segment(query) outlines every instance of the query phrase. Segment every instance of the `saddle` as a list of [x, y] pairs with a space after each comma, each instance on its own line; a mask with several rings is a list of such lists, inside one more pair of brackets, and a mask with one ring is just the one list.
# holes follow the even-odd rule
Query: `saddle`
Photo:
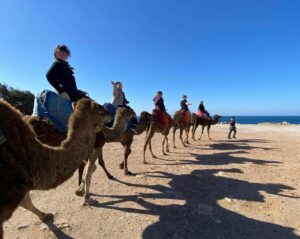
[[72, 102], [52, 91], [48, 90], [44, 90], [44, 91], [36, 96], [34, 101], [33, 116], [36, 116], [42, 119], [46, 119], [52, 123], [56, 129], [63, 133], [67, 133], [68, 128], [67, 126], [70, 115], [73, 113]]
[[158, 120], [162, 125], [167, 126], [172, 125], [173, 121], [173, 120], [170, 115], [166, 112], [161, 111], [157, 109], [154, 109], [152, 113], [154, 118]]

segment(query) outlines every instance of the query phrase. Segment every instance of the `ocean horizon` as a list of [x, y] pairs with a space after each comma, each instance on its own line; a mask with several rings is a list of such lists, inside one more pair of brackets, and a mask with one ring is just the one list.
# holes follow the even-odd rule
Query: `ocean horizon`
[[[235, 116], [236, 122], [240, 124], [250, 124], [269, 123], [275, 123], [273, 124], [279, 123], [286, 122], [289, 124], [300, 124], [300, 116]], [[224, 122], [229, 123], [230, 119], [233, 116], [222, 116], [222, 119], [221, 117], [220, 122]]]

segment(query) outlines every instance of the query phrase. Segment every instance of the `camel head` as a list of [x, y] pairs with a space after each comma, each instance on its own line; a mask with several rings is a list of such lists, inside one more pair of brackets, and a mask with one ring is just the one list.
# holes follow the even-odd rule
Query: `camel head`
[[131, 109], [126, 107], [119, 107], [116, 111], [116, 115], [115, 117], [116, 119], [121, 117], [122, 118], [130, 119], [136, 117], [136, 116], [135, 112]]
[[140, 121], [142, 121], [149, 122], [153, 120], [153, 118], [152, 114], [149, 113], [145, 111], [143, 111], [142, 113], [141, 111], [140, 117]]
[[100, 105], [96, 102], [90, 99], [82, 99], [80, 100], [74, 104], [74, 112], [71, 116], [69, 121], [69, 125], [70, 125], [77, 119], [82, 117], [87, 119], [88, 117], [94, 127], [99, 127], [103, 126], [103, 124], [112, 120], [112, 117], [107, 109]]
[[218, 121], [223, 117], [217, 114], [213, 116], [215, 117], [212, 119], [212, 124], [217, 124], [218, 122]]

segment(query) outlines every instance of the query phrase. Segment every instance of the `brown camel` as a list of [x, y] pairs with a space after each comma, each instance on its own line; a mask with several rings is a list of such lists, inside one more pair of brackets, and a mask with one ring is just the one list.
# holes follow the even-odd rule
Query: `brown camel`
[[42, 220], [48, 219], [51, 215], [42, 212], [33, 205], [29, 193], [30, 190], [47, 190], [56, 187], [64, 182], [72, 176], [74, 172], [91, 152], [95, 143], [96, 137], [95, 131], [103, 126], [105, 122], [111, 119], [109, 112], [92, 100], [82, 99], [75, 106], [74, 112], [69, 119], [69, 130], [66, 138], [59, 147], [54, 147], [43, 144], [36, 137], [36, 135], [32, 129], [22, 118], [21, 114], [13, 107], [4, 101], [0, 101], [0, 127], [6, 140], [0, 144], [0, 230], [2, 235], [4, 221], [9, 219], [16, 208], [20, 205], [37, 215]]
[[209, 133], [210, 133], [211, 124], [212, 125], [216, 125], [221, 117], [222, 116], [216, 115], [215, 115], [213, 119], [209, 118], [209, 119], [203, 117], [199, 117], [194, 113], [193, 112], [191, 120], [192, 124], [192, 138], [195, 142], [195, 133], [198, 126], [201, 125], [202, 127], [202, 131], [201, 135], [198, 140], [201, 140], [204, 130], [205, 127], [207, 127], [207, 131], [209, 140], [212, 140]]
[[[85, 165], [82, 164], [79, 170], [79, 181], [81, 183], [76, 193], [79, 196], [84, 196], [84, 204], [91, 204], [96, 201], [90, 198], [89, 190], [91, 181], [92, 174], [95, 170], [95, 162], [98, 157], [98, 162], [102, 168], [106, 171], [105, 165], [103, 159], [103, 155], [102, 151], [103, 147], [100, 147], [94, 150], [95, 154], [89, 158], [88, 165], [87, 174], [86, 172], [85, 180], [82, 180], [82, 176]], [[124, 170], [124, 175], [133, 175], [128, 169], [127, 161], [129, 156], [131, 153], [131, 146], [135, 133], [131, 129], [127, 129], [121, 134], [116, 134], [114, 129], [103, 128], [103, 132], [105, 137], [105, 143], [119, 142], [123, 145], [124, 149], [124, 160], [120, 164], [120, 168]], [[153, 116], [147, 112], [142, 112], [140, 116], [140, 120], [138, 125], [136, 127], [136, 134], [139, 135], [143, 133], [149, 124]], [[120, 126], [124, 125], [127, 126], [127, 122], [126, 119], [123, 123], [119, 123]]]
[[[91, 178], [91, 176], [95, 169], [95, 163], [98, 157], [98, 162], [105, 172], [109, 179], [113, 179], [113, 177], [108, 171], [105, 166], [102, 153], [103, 147], [105, 143], [114, 142], [121, 142], [125, 149], [124, 157], [124, 161], [120, 164], [120, 168], [124, 169], [125, 175], [131, 174], [127, 167], [127, 159], [132, 150], [130, 149], [134, 134], [132, 130], [126, 128], [129, 120], [133, 117], [135, 117], [135, 114], [133, 110], [123, 107], [125, 108], [118, 108], [115, 117], [114, 124], [111, 128], [103, 127], [101, 132], [97, 134], [96, 142], [93, 151], [86, 161], [81, 164], [78, 170], [79, 176], [79, 187], [77, 191], [76, 190], [76, 195], [81, 196], [85, 195], [85, 203], [90, 203], [94, 202], [89, 198], [89, 189]], [[61, 133], [51, 126], [44, 121], [39, 119], [36, 117], [28, 117], [27, 122], [32, 125], [33, 128], [37, 134], [39, 139], [43, 142], [49, 144], [53, 146], [57, 145], [64, 139], [65, 135]], [[141, 119], [140, 123], [136, 129], [140, 134], [144, 131], [143, 126], [145, 129], [144, 122], [149, 118], [150, 114], [144, 111], [141, 115]], [[87, 171], [86, 176], [84, 181], [82, 181], [82, 177], [86, 162], [89, 162]]]
[[169, 152], [168, 135], [172, 126], [176, 124], [179, 121], [180, 117], [179, 115], [176, 115], [173, 120], [166, 125], [164, 125], [159, 121], [157, 117], [153, 117], [153, 119], [148, 126], [146, 130], [146, 137], [144, 145], [143, 154], [143, 163], [146, 164], [147, 164], [145, 157], [147, 147], [149, 144], [149, 149], [151, 154], [153, 158], [158, 158], [153, 154], [152, 149], [151, 140], [153, 137], [155, 133], [159, 133], [163, 135], [162, 148], [162, 154], [165, 155], [164, 146], [166, 141], [166, 152]]
[[[131, 109], [125, 108], [118, 108], [116, 111], [116, 115], [115, 117], [114, 124], [111, 129], [103, 125], [102, 131], [96, 134], [96, 140], [93, 152], [92, 151], [91, 158], [98, 154], [99, 148], [104, 146], [106, 140], [103, 131], [108, 131], [112, 135], [116, 137], [120, 136], [126, 129], [127, 122], [136, 115]], [[39, 140], [44, 143], [53, 146], [58, 146], [65, 139], [66, 135], [57, 130], [52, 126], [45, 121], [40, 119], [37, 117], [32, 117], [30, 116], [25, 119], [32, 127], [36, 133]], [[88, 159], [79, 167], [79, 184], [80, 186], [82, 176], [82, 172]], [[113, 176], [106, 170], [103, 159], [101, 164], [106, 174], [109, 179], [113, 179]]]
[[[173, 125], [173, 147], [176, 148], [175, 139], [175, 134], [177, 129], [181, 130], [180, 131], [180, 139], [184, 147], [186, 147], [186, 144], [189, 144], [188, 138], [191, 125], [191, 116], [189, 111], [188, 113], [188, 117], [185, 119], [182, 115], [182, 111], [180, 110], [178, 111], [176, 111], [173, 117], [174, 122], [176, 120], [174, 119], [179, 119], [177, 123]], [[184, 130], [185, 132], [186, 137], [184, 141], [182, 137], [183, 132]]]

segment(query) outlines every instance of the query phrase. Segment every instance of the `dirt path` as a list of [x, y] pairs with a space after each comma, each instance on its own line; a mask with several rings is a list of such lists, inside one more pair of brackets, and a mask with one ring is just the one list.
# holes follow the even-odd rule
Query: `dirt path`
[[189, 148], [183, 148], [177, 138], [177, 149], [172, 149], [168, 156], [160, 156], [161, 137], [157, 134], [153, 142], [153, 148], [159, 159], [151, 159], [147, 153], [149, 165], [142, 165], [142, 147], [144, 140], [144, 135], [135, 138], [129, 162], [129, 169], [138, 174], [134, 176], [124, 176], [122, 171], [118, 169], [123, 153], [121, 145], [113, 143], [105, 146], [105, 159], [108, 169], [118, 180], [112, 181], [107, 179], [99, 167], [93, 176], [91, 188], [92, 197], [99, 201], [95, 206], [81, 206], [82, 200], [74, 194], [77, 183], [77, 174], [57, 189], [46, 192], [32, 192], [34, 203], [44, 211], [55, 213], [54, 223], [43, 224], [31, 213], [19, 208], [4, 226], [6, 239], [18, 238], [84, 238], [88, 239], [99, 238], [133, 239], [138, 238], [150, 239], [169, 238], [175, 239], [190, 238], [227, 238], [231, 239], [256, 238], [266, 238], [279, 239], [300, 238], [300, 126], [238, 126], [238, 140], [230, 141], [226, 140], [228, 126], [219, 125], [212, 128], [213, 143], [208, 141], [205, 134], [202, 142], [193, 142]]

